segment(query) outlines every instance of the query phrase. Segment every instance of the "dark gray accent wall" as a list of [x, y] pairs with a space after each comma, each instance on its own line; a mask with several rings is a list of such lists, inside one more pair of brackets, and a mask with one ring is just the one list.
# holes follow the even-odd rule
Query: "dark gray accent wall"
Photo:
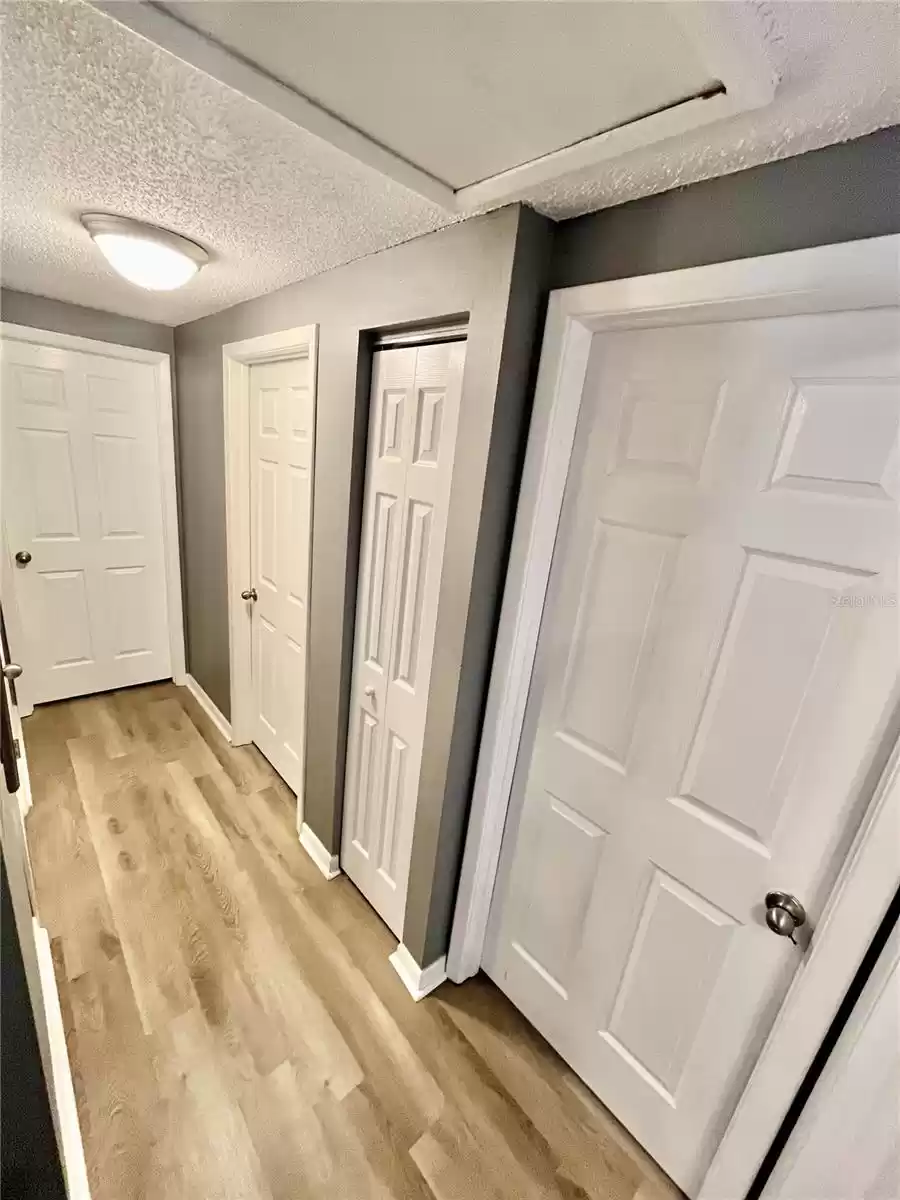
[[855, 140], [611, 208], [557, 225], [549, 287], [554, 289], [900, 232], [900, 125]]
[[[503, 337], [472, 586], [468, 599], [467, 635], [454, 709], [442, 713], [429, 710], [426, 738], [448, 749], [446, 756], [435, 754], [427, 762], [436, 774], [431, 780], [422, 775], [422, 788], [438, 786], [443, 771], [444, 804], [422, 806], [417, 814], [403, 942], [423, 964], [432, 963], [446, 953], [455, 900], [487, 690], [526, 439], [547, 299], [546, 278], [550, 263], [553, 226], [526, 208], [518, 231]], [[468, 489], [465, 470], [454, 478], [454, 493]]]
[[170, 327], [3, 288], [0, 292], [0, 318], [5, 322], [165, 353], [174, 355], [173, 335], [175, 331]]
[[230, 708], [222, 375], [222, 345], [305, 323], [319, 326], [305, 819], [331, 853], [339, 851], [368, 405], [368, 344], [371, 331], [469, 314], [469, 331], [436, 635], [407, 912], [408, 948], [426, 966], [425, 950], [446, 944], [472, 765], [504, 568], [502, 549], [511, 518], [528, 398], [527, 382], [550, 250], [551, 225], [530, 211], [513, 207], [443, 230], [178, 328], [175, 334], [189, 670], [225, 714]]

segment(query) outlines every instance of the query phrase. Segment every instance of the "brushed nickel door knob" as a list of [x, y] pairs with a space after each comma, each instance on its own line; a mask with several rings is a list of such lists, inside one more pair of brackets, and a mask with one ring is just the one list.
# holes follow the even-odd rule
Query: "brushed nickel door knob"
[[766, 910], [766, 921], [769, 928], [779, 936], [787, 937], [796, 944], [795, 931], [806, 922], [807, 915], [803, 906], [796, 897], [786, 892], [774, 891], [767, 894], [765, 898]]
[[26, 550], [20, 550], [15, 555], [16, 564], [20, 567], [26, 567], [32, 560], [32, 556], [30, 552]]
[[242, 590], [241, 594], [241, 598], [246, 601], [257, 601], [258, 597], [257, 589], [253, 588]]
[[19, 678], [23, 672], [22, 666], [12, 662], [3, 667], [2, 672], [4, 677], [9, 681], [13, 681]]

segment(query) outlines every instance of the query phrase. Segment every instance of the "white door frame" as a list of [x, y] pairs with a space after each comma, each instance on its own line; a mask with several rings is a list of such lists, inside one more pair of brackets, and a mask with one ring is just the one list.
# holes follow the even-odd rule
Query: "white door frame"
[[[317, 325], [308, 325], [223, 345], [223, 379], [226, 500], [227, 573], [228, 585], [231, 723], [232, 741], [236, 746], [252, 742], [253, 727], [252, 654], [251, 624], [246, 604], [240, 598], [240, 592], [251, 584], [250, 430], [248, 417], [250, 398], [250, 367], [254, 364], [306, 357], [311, 360], [313, 385], [313, 413], [316, 407]], [[315, 431], [313, 441], [312, 478], [315, 470]]]
[[[185, 655], [179, 532], [171, 356], [161, 351], [154, 351], [3, 322], [0, 326], [0, 347], [4, 341], [16, 341], [152, 365], [156, 369], [157, 425], [163, 518], [164, 559], [171, 669], [174, 682], [181, 685], [186, 683]], [[15, 601], [13, 553], [15, 549], [8, 545], [4, 527], [2, 562], [2, 582], [11, 654], [17, 656], [25, 648], [24, 631]], [[18, 707], [21, 717], [29, 716], [33, 709], [27, 668], [17, 684]]]
[[[551, 293], [524, 469], [482, 735], [448, 962], [448, 976], [459, 983], [480, 967], [555, 542], [593, 334], [602, 331], [862, 309], [900, 305], [900, 234], [847, 243], [560, 290]], [[745, 1194], [900, 878], [900, 846], [884, 804], [900, 819], [896, 753], [824, 910], [813, 945], [795, 979], [703, 1184], [699, 1200], [735, 1200]]]

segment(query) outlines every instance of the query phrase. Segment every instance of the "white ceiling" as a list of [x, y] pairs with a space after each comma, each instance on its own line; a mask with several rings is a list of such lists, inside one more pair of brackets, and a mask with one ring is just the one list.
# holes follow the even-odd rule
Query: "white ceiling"
[[668, 3], [573, 3], [521, 2], [468, 5], [461, 17], [459, 3], [309, 3], [279, 6], [276, 20], [262, 19], [259, 2], [177, 0], [161, 6], [183, 22], [202, 31], [455, 190], [707, 90], [718, 81], [705, 66]]
[[[4, 286], [177, 325], [458, 220], [458, 216], [175, 57], [80, 1], [54, 3], [2, 3], [2, 279]], [[291, 68], [291, 30], [300, 19], [315, 50], [305, 92], [383, 142], [455, 183], [495, 168], [501, 151], [510, 161], [596, 125], [598, 110], [591, 109], [589, 41], [602, 25], [613, 46], [639, 38], [647, 6], [591, 3], [330, 3], [293, 6], [261, 3], [203, 4], [203, 23], [245, 54], [281, 76]], [[756, 25], [780, 82], [773, 103], [526, 190], [523, 199], [556, 220], [836, 142], [900, 121], [900, 3], [776, 2], [741, 6]], [[111, 273], [77, 222], [84, 209], [113, 211], [165, 225], [199, 241], [211, 252], [212, 263], [182, 291], [158, 295], [134, 289]], [[672, 86], [704, 84], [703, 72], [672, 42], [680, 73], [633, 71], [634, 88], [597, 89], [603, 114], [648, 98], [669, 102]], [[490, 90], [493, 106], [475, 135], [454, 136], [453, 112], [480, 95], [493, 59], [497, 66]], [[533, 32], [504, 58], [504, 23], [518, 9], [517, 28]], [[433, 112], [444, 137], [432, 143], [422, 133], [421, 114]], [[328, 58], [329, 38], [341, 47], [341, 71]], [[524, 54], [529, 46], [547, 48], [537, 65]], [[416, 66], [405, 78], [400, 67], [405, 52]], [[367, 62], [364, 51], [375, 44], [381, 51]], [[362, 86], [346, 87], [347, 70]], [[543, 24], [552, 10], [557, 25]]]

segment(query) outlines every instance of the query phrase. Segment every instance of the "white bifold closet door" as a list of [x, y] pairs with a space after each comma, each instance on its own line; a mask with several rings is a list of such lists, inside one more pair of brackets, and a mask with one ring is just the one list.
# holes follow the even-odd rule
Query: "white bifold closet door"
[[402, 933], [428, 696], [465, 350], [463, 341], [435, 345], [384, 350], [374, 354], [367, 471], [354, 650], [341, 865], [398, 938]]

